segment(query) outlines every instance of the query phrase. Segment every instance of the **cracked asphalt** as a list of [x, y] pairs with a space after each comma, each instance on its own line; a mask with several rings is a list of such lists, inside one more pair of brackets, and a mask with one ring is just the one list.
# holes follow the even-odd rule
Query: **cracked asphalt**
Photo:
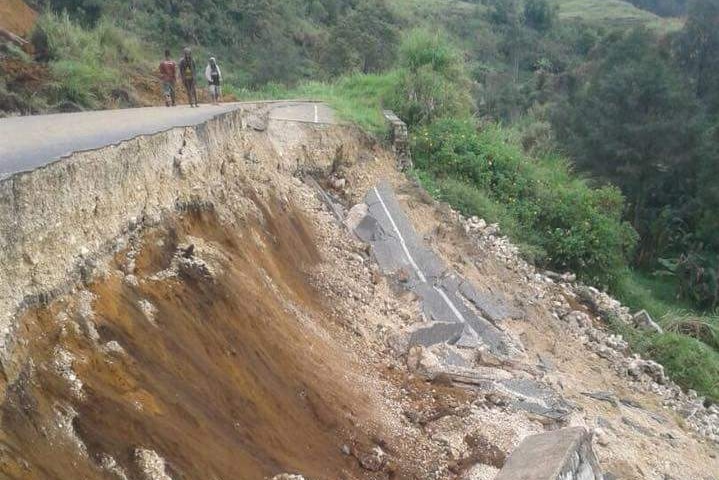
[[270, 120], [316, 123], [334, 123], [332, 111], [324, 104], [307, 101], [279, 101], [275, 102], [239, 102], [216, 105], [200, 105], [199, 109], [183, 105], [172, 108], [156, 107], [110, 110], [4, 118], [0, 119], [0, 179], [22, 172], [30, 171], [80, 151], [91, 150], [115, 144], [143, 135], [150, 135], [173, 128], [198, 125], [225, 113], [262, 104], [270, 104]]

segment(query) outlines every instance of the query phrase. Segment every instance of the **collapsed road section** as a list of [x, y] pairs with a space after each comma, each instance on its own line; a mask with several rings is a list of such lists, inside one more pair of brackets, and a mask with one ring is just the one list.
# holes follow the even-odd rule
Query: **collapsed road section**
[[366, 198], [367, 214], [354, 230], [358, 237], [372, 245], [374, 254], [383, 271], [387, 273], [402, 272], [404, 284], [422, 299], [423, 311], [430, 323], [427, 327], [416, 329], [409, 343], [427, 346], [443, 342], [468, 346], [484, 345], [494, 354], [510, 357], [513, 349], [512, 343], [497, 326], [483, 316], [483, 312], [491, 312], [493, 320], [497, 322], [511, 315], [510, 309], [505, 307], [501, 302], [481, 295], [468, 283], [449, 270], [434, 252], [424, 246], [402, 211], [388, 183], [383, 182], [370, 190]]
[[399, 171], [395, 154], [354, 127], [333, 123], [330, 109], [313, 105], [257, 105], [217, 115], [204, 123], [135, 137], [98, 150], [82, 152], [0, 180], [0, 355], [0, 478], [14, 480], [221, 480], [225, 479], [326, 480], [494, 480], [496, 476], [537, 480], [605, 478], [710, 478], [717, 466], [705, 447], [654, 404], [657, 397], [642, 393], [566, 331], [566, 322], [550, 315], [548, 303], [562, 301], [507, 267], [488, 243], [475, 244], [464, 219], [433, 201]]
[[[472, 351], [479, 350], [488, 352], [501, 361], [512, 361], [523, 348], [505, 333], [500, 324], [505, 320], [520, 313], [504, 299], [489, 292], [477, 290], [472, 284], [447, 267], [444, 261], [420, 239], [398, 202], [389, 183], [381, 182], [367, 192], [364, 203], [354, 207], [350, 215], [354, 219], [349, 226], [361, 240], [371, 245], [374, 257], [385, 274], [394, 276], [407, 289], [415, 294], [420, 300], [425, 321], [412, 327], [409, 337], [409, 346], [431, 347], [442, 344], [455, 348]], [[569, 404], [550, 388], [529, 378], [508, 377], [502, 373], [472, 369], [462, 356], [442, 350], [432, 375], [448, 375], [456, 383], [486, 391], [500, 391], [511, 396], [513, 406], [554, 421], [564, 421], [571, 410]]]

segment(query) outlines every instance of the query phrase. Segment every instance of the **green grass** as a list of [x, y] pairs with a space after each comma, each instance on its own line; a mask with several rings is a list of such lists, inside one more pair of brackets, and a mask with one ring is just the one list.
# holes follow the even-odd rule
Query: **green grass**
[[715, 313], [696, 311], [690, 301], [677, 298], [677, 286], [675, 281], [672, 277], [655, 275], [637, 270], [633, 270], [624, 275], [618, 284], [614, 293], [620, 301], [634, 310], [645, 309], [666, 330], [684, 334], [702, 341], [719, 352], [719, 315]]
[[618, 321], [613, 321], [611, 325], [612, 329], [623, 336], [629, 343], [633, 352], [640, 353], [643, 357], [652, 359], [664, 366], [666, 374], [679, 385], [686, 389], [693, 389], [714, 402], [719, 402], [719, 351], [692, 337], [674, 332], [667, 332], [663, 334], [652, 333], [625, 325]]
[[389, 3], [399, 15], [411, 20], [420, 20], [431, 19], [438, 14], [453, 15], [465, 15], [474, 14], [479, 9], [486, 10], [486, 6], [479, 4], [466, 1], [456, 0], [391, 0]]
[[105, 105], [113, 90], [129, 88], [125, 71], [155, 75], [151, 59], [147, 58], [148, 49], [135, 37], [114, 26], [109, 20], [104, 19], [92, 29], [86, 29], [71, 21], [67, 14], [44, 13], [39, 19], [38, 25], [47, 36], [51, 59], [49, 66], [54, 78], [49, 90], [53, 93], [54, 101], [63, 101], [68, 100], [87, 108], [96, 108]]
[[629, 271], [621, 278], [613, 292], [618, 299], [633, 310], [645, 309], [666, 330], [664, 334], [652, 334], [615, 322], [611, 326], [617, 333], [621, 333], [630, 344], [633, 351], [637, 352], [662, 364], [667, 374], [682, 387], [696, 390], [700, 395], [704, 395], [719, 403], [719, 320], [718, 316], [692, 311], [690, 303], [676, 298], [677, 286], [672, 277], [660, 276], [637, 270]]
[[379, 135], [383, 133], [386, 127], [382, 112], [383, 102], [397, 83], [397, 71], [383, 74], [355, 74], [343, 77], [333, 82], [308, 82], [293, 88], [287, 88], [281, 85], [271, 84], [260, 90], [234, 90], [235, 94], [242, 100], [270, 100], [288, 98], [304, 98], [325, 101], [332, 107], [341, 119], [358, 125], [371, 133]]
[[609, 27], [633, 26], [641, 24], [665, 32], [679, 30], [683, 25], [683, 20], [676, 18], [662, 18], [653, 13], [638, 8], [628, 2], [620, 0], [557, 0], [560, 10], [560, 18], [565, 20], [576, 19]]
[[675, 281], [670, 277], [657, 276], [638, 270], [632, 270], [622, 277], [615, 290], [615, 294], [620, 301], [634, 309], [646, 309], [652, 317], [658, 319], [677, 309], [691, 309], [691, 304], [676, 298], [677, 286]]

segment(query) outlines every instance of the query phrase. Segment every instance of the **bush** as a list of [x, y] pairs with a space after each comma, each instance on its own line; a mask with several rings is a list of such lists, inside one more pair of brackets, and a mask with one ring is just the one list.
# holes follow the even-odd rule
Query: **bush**
[[468, 117], [472, 109], [472, 103], [469, 80], [465, 72], [461, 55], [451, 45], [449, 41], [439, 35], [422, 30], [417, 30], [410, 33], [405, 39], [400, 49], [401, 65], [399, 81], [389, 100], [393, 109], [408, 125], [412, 126], [430, 123], [436, 119], [446, 117]]
[[[433, 178], [441, 196], [467, 214], [485, 215], [489, 204], [502, 207], [512, 219], [508, 233], [518, 242], [532, 245], [540, 255], [538, 260], [554, 268], [575, 271], [591, 283], [614, 284], [626, 265], [628, 253], [636, 240], [636, 233], [620, 219], [625, 201], [619, 191], [614, 187], [590, 188], [583, 180], [574, 178], [566, 160], [556, 156], [547, 156], [536, 161], [525, 156], [520, 147], [511, 142], [499, 127], [491, 126], [478, 133], [471, 121], [441, 120], [418, 130], [414, 136], [413, 149], [417, 168]], [[479, 193], [469, 194], [474, 189]]]
[[136, 40], [104, 19], [91, 29], [86, 29], [74, 23], [66, 13], [61, 14], [45, 13], [40, 17], [36, 30], [38, 38], [42, 38], [47, 50], [46, 54], [54, 80], [50, 90], [56, 102], [70, 101], [87, 108], [95, 108], [108, 103], [112, 96], [111, 92], [123, 86], [127, 76], [124, 72], [131, 71], [135, 73], [148, 72], [149, 68], [142, 56], [142, 45]]

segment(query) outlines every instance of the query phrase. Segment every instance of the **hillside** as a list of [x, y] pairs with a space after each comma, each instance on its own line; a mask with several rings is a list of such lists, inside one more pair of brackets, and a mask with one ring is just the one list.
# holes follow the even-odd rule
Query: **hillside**
[[[205, 8], [198, 11], [179, 6], [172, 12], [153, 0], [131, 4], [109, 1], [96, 8], [93, 2], [40, 1], [43, 10], [56, 12], [41, 15], [33, 58], [12, 49], [3, 53], [0, 68], [0, 111], [20, 113], [54, 110], [110, 108], [158, 104], [162, 102], [155, 70], [165, 47], [170, 47], [174, 57], [179, 57], [182, 46], [191, 45], [202, 64], [210, 54], [220, 58], [225, 67], [226, 93], [237, 94], [275, 84], [293, 85], [310, 80], [328, 80], [352, 71], [374, 73], [390, 69], [396, 60], [396, 47], [402, 34], [414, 28], [440, 28], [475, 56], [471, 63], [491, 65], [493, 70], [504, 70], [509, 61], [489, 20], [493, 7], [491, 2], [393, 0], [364, 3], [355, 7], [353, 2], [342, 0], [317, 0], [306, 6], [301, 2], [246, 4], [241, 2], [231, 8], [220, 0], [214, 0]], [[569, 23], [579, 21], [603, 28], [645, 25], [665, 31], [674, 31], [682, 26], [678, 19], [663, 19], [623, 1], [563, 0], [558, 3], [560, 18]], [[3, 0], [3, 20], [20, 35], [28, 36], [37, 16], [22, 0]], [[582, 60], [573, 52], [559, 52], [568, 46], [565, 38], [545, 51], [561, 57], [550, 61], [572, 62]], [[520, 70], [531, 70], [536, 54], [528, 52]], [[507, 104], [505, 110], [516, 108]]]
[[665, 31], [673, 31], [681, 28], [683, 21], [679, 18], [663, 18], [649, 11], [637, 7], [628, 1], [620, 0], [558, 0], [560, 17], [569, 20], [581, 20], [606, 26], [624, 26], [645, 25]]
[[2, 0], [0, 3], [0, 28], [3, 28], [20, 36], [25, 37], [30, 34], [37, 18], [37, 13], [33, 10], [22, 0]]
[[[22, 39], [0, 40], [0, 116], [162, 105], [157, 66], [166, 47], [176, 61], [188, 46], [197, 64], [201, 110], [186, 108], [184, 90], [178, 84], [179, 109], [157, 108], [160, 117], [212, 112], [203, 73], [208, 57], [216, 57], [222, 69], [224, 100], [242, 99], [252, 104], [225, 104], [206, 124], [151, 133], [2, 181], [0, 312], [20, 310], [0, 330], [17, 348], [4, 360], [3, 444], [13, 460], [0, 464], [11, 478], [89, 478], [179, 480], [210, 471], [218, 479], [236, 477], [241, 466], [258, 478], [301, 480], [284, 472], [315, 478], [491, 480], [529, 435], [561, 431], [595, 451], [609, 478], [715, 480], [719, 424], [719, 46], [719, 4], [714, 0], [208, 0], [198, 9], [193, 2], [37, 0], [38, 17], [19, 2], [7, 19], [36, 27]], [[326, 102], [331, 120], [321, 120], [315, 103], [301, 120], [271, 115], [277, 104], [254, 102], [291, 99]], [[404, 125], [389, 135], [385, 110], [393, 111]], [[307, 457], [294, 447], [302, 437], [307, 432]], [[399, 165], [392, 154], [413, 153]], [[247, 412], [260, 411], [261, 429]], [[120, 112], [131, 125], [134, 110]], [[599, 469], [590, 455], [581, 462]]]

